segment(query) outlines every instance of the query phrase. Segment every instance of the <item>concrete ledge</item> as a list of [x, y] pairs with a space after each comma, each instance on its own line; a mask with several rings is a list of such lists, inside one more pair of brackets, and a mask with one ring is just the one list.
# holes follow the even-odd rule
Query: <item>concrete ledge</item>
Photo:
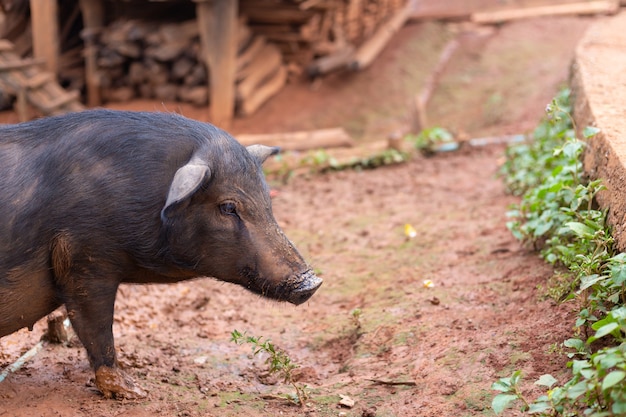
[[609, 222], [612, 226], [618, 249], [626, 252], [626, 11], [615, 16], [597, 21], [589, 29], [577, 47], [571, 82], [574, 99], [574, 119], [580, 133], [585, 126], [597, 126], [602, 132], [589, 140], [589, 145], [585, 153], [584, 166], [586, 173], [593, 179], [601, 178], [607, 189], [597, 197], [601, 207], [609, 209]]

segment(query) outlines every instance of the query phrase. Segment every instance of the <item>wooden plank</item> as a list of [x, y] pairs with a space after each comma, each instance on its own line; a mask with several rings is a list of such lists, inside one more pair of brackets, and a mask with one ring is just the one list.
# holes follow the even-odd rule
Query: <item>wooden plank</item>
[[285, 84], [287, 80], [287, 71], [286, 67], [281, 65], [273, 76], [262, 85], [255, 90], [251, 95], [242, 101], [240, 109], [240, 113], [245, 116], [251, 115], [263, 104], [270, 98], [279, 92]]
[[405, 6], [398, 11], [393, 17], [379, 28], [372, 37], [362, 44], [356, 52], [352, 61], [348, 66], [354, 70], [361, 70], [369, 66], [384, 48], [392, 37], [405, 23], [414, 9], [414, 0], [408, 0]]
[[38, 58], [40, 59], [30, 59], [18, 60], [11, 62], [4, 63], [0, 64], [0, 71], [6, 71], [26, 68], [38, 65], [44, 65], [45, 63], [44, 59]]
[[5, 39], [0, 39], [0, 52], [13, 50], [14, 45], [13, 44], [13, 43]]
[[58, 108], [66, 105], [73, 101], [77, 101], [80, 96], [80, 92], [76, 91], [66, 92], [65, 94], [55, 98], [53, 101], [51, 101], [44, 106], [42, 106], [42, 110], [47, 111], [52, 111]]
[[294, 150], [301, 151], [315, 149], [337, 147], [352, 147], [355, 143], [348, 133], [342, 128], [339, 127], [335, 128], [331, 128], [308, 131], [301, 131], [277, 133], [265, 134], [245, 134], [237, 135], [236, 139], [241, 143], [245, 145], [260, 144], [264, 144], [268, 146], [277, 146], [284, 150]]
[[210, 118], [212, 123], [225, 128], [229, 127], [234, 116], [235, 100], [235, 84], [237, 45], [237, 26], [238, 2], [230, 0], [196, 0], [196, 14], [199, 26], [202, 49], [209, 75], [210, 107]]
[[54, 81], [54, 75], [48, 72], [42, 72], [28, 79], [28, 80], [24, 87], [30, 89], [40, 88], [45, 84], [51, 81]]
[[242, 80], [236, 87], [236, 92], [237, 98], [244, 100], [248, 98], [254, 91], [268, 76], [272, 74], [281, 66], [282, 60], [282, 56], [277, 46], [273, 44], [266, 44], [262, 51], [255, 58], [246, 69], [240, 73]]
[[476, 23], [483, 24], [491, 24], [534, 17], [568, 15], [615, 14], [619, 9], [619, 1], [611, 1], [600, 0], [596, 1], [582, 2], [546, 6], [530, 7], [517, 9], [493, 11], [475, 13], [471, 15], [471, 20]]
[[39, 58], [44, 60], [49, 71], [56, 75], [58, 74], [60, 45], [59, 36], [58, 11], [58, 0], [30, 0], [30, 6], [32, 27], [33, 39], [33, 54], [35, 58]]

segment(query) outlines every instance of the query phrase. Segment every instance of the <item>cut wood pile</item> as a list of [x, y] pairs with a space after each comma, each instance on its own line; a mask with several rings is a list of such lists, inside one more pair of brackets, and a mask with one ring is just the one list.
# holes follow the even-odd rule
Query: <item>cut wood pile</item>
[[[285, 85], [290, 74], [298, 74], [315, 58], [340, 55], [346, 58], [365, 40], [371, 37], [382, 23], [389, 20], [408, 0], [241, 0], [236, 83], [236, 112], [241, 115], [250, 114]], [[196, 20], [165, 24], [154, 21], [120, 19], [107, 25], [99, 35], [97, 63], [104, 101], [125, 101], [140, 98], [187, 102], [199, 106], [207, 105], [209, 95], [206, 69], [201, 58], [200, 40]]]
[[240, 13], [247, 18], [253, 33], [262, 35], [280, 47], [287, 61], [303, 66], [308, 65], [312, 59], [351, 51], [373, 35], [382, 23], [388, 20], [407, 3], [407, 0], [240, 0]]
[[[105, 27], [99, 37], [97, 65], [99, 69], [100, 82], [103, 89], [103, 98], [107, 101], [127, 101], [137, 97], [167, 101], [180, 101], [202, 106], [208, 104], [208, 76], [201, 53], [198, 25], [195, 19], [176, 23], [159, 23], [155, 21], [129, 20], [118, 20]], [[237, 106], [240, 114], [250, 114], [286, 83], [287, 71], [278, 47], [266, 41], [263, 37], [254, 35], [241, 18], [238, 33], [237, 84]]]

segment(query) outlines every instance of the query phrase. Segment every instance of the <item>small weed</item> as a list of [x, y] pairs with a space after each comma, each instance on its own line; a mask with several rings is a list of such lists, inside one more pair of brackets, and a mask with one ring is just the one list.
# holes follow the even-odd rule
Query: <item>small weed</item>
[[308, 398], [308, 394], [306, 386], [296, 383], [293, 378], [293, 370], [299, 367], [283, 350], [278, 348], [268, 339], [264, 340], [260, 337], [249, 336], [234, 329], [231, 334], [231, 341], [239, 345], [246, 343], [251, 344], [253, 353], [255, 356], [261, 353], [269, 354], [266, 363], [269, 367], [269, 374], [277, 374], [282, 378], [283, 382], [289, 384], [295, 389], [297, 398], [293, 400], [302, 407]]
[[415, 148], [423, 154], [427, 156], [431, 156], [435, 153], [438, 146], [445, 143], [451, 142], [453, 141], [453, 137], [451, 133], [445, 129], [440, 127], [435, 127], [423, 130], [417, 135], [413, 134], [407, 135], [406, 140], [412, 143]]
[[350, 311], [350, 318], [354, 326], [356, 332], [359, 333], [362, 327], [361, 318], [362, 314], [362, 310], [360, 308], [356, 308]]

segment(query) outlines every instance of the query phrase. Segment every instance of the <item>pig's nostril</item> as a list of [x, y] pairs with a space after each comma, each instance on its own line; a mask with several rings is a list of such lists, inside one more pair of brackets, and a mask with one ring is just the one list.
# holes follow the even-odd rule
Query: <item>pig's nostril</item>
[[315, 275], [315, 274], [312, 270], [308, 270], [299, 276], [299, 280], [286, 300], [296, 305], [302, 304], [310, 298], [322, 284], [323, 280]]

